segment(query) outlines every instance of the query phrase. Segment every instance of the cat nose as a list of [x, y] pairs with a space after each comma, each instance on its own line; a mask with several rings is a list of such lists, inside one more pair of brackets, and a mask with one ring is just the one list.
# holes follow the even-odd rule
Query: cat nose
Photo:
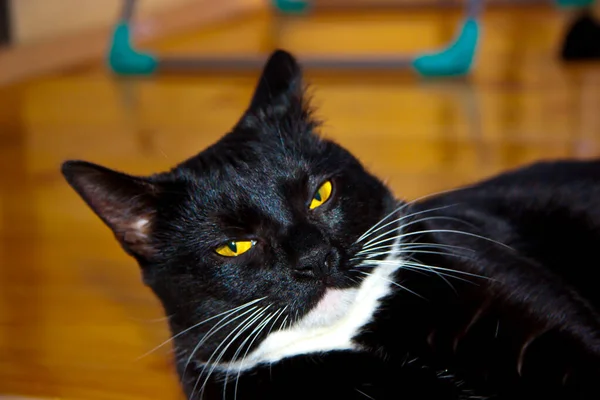
[[328, 276], [331, 272], [339, 267], [341, 257], [339, 251], [329, 245], [322, 244], [324, 245], [317, 246], [304, 253], [298, 260], [295, 266], [295, 269], [300, 272], [321, 278]]

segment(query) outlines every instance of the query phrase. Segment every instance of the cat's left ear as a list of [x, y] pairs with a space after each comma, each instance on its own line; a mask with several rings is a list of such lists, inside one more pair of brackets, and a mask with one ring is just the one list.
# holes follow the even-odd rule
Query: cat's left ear
[[287, 104], [292, 101], [301, 102], [304, 88], [301, 68], [299, 64], [292, 54], [282, 50], [277, 50], [272, 53], [263, 69], [253, 95], [249, 108], [249, 112], [257, 111], [272, 106]]
[[152, 229], [156, 208], [157, 197], [159, 190], [157, 184], [145, 178], [135, 177], [84, 161], [67, 161], [62, 166], [61, 170], [65, 178], [70, 185], [96, 214], [113, 232], [115, 236], [126, 252], [141, 260], [150, 260], [154, 251], [152, 243]]

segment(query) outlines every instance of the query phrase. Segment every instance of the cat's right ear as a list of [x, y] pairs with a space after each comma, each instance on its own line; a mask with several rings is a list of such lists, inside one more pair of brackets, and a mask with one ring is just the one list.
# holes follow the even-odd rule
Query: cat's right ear
[[61, 171], [68, 183], [111, 230], [124, 249], [139, 260], [150, 260], [154, 252], [154, 248], [152, 244], [152, 227], [155, 215], [157, 196], [160, 190], [156, 184], [147, 179], [128, 175], [91, 163], [83, 161], [68, 161], [62, 164]]
[[254, 92], [249, 109], [250, 112], [259, 110], [274, 105], [278, 102], [301, 101], [303, 92], [303, 80], [301, 68], [299, 64], [293, 55], [283, 50], [276, 50], [271, 54], [262, 71], [257, 85]]

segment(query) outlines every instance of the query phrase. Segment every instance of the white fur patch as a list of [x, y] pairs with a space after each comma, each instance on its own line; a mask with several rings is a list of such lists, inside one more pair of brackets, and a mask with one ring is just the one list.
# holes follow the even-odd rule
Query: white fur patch
[[149, 226], [149, 220], [145, 218], [139, 218], [139, 219], [135, 221], [131, 224], [131, 228], [135, 231], [138, 232], [139, 235], [146, 236]]
[[346, 289], [328, 289], [317, 305], [301, 319], [289, 328], [271, 333], [261, 343], [257, 348], [247, 355], [243, 362], [223, 363], [217, 366], [221, 371], [236, 372], [246, 370], [263, 363], [274, 363], [288, 357], [304, 354], [324, 352], [338, 350], [360, 350], [358, 346], [352, 339], [359, 333], [359, 329], [371, 321], [380, 304], [380, 300], [392, 292], [393, 280], [394, 273], [400, 268], [401, 262], [397, 257], [389, 256], [386, 260], [399, 262], [386, 263], [373, 269], [370, 275], [363, 280], [358, 288]]

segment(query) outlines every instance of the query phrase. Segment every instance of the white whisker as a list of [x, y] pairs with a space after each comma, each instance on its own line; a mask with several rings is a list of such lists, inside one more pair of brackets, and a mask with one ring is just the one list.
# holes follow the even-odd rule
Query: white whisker
[[355, 243], [357, 243], [364, 239], [368, 235], [382, 223], [395, 213], [400, 211], [414, 204], [421, 200], [443, 194], [459, 191], [469, 187], [470, 186], [466, 186], [462, 188], [456, 188], [437, 192], [422, 196], [402, 204], [397, 208], [378, 221], [378, 222], [366, 231], [359, 238]]
[[436, 243], [418, 242], [408, 242], [404, 244], [403, 243], [403, 247], [408, 248], [422, 248], [420, 247], [426, 248], [430, 247], [445, 248], [461, 250], [473, 252], [475, 252], [475, 250], [468, 248], [460, 246], [445, 244]]
[[[391, 221], [372, 232], [369, 236], [378, 231], [390, 225], [394, 224], [421, 214], [432, 212], [444, 209], [455, 206], [456, 204], [434, 208], [405, 215], [395, 220]], [[409, 225], [417, 222], [424, 221], [429, 219], [442, 218], [451, 218], [457, 221], [466, 222], [455, 218], [449, 217], [440, 216], [436, 217], [421, 218], [415, 221], [412, 221], [408, 224], [402, 224], [402, 228]], [[393, 228], [371, 239], [363, 245], [366, 246], [373, 241], [385, 236], [391, 232], [395, 231], [398, 228]]]
[[468, 232], [454, 230], [444, 229], [440, 229], [436, 230], [426, 230], [414, 232], [404, 233], [390, 238], [384, 239], [376, 243], [377, 245], [382, 243], [387, 242], [398, 239], [402, 239], [411, 236], [428, 233], [449, 233], [460, 234], [477, 238], [491, 242], [502, 246], [514, 251], [513, 248], [505, 244], [486, 237]]
[[[200, 397], [203, 397], [205, 387], [209, 380], [211, 375], [219, 365], [220, 362], [229, 347], [245, 332], [253, 325], [256, 321], [261, 319], [266, 311], [270, 306], [269, 305], [256, 315], [242, 327], [222, 350], [219, 355], [216, 359], [211, 365], [210, 360], [212, 358], [212, 354], [211, 356], [205, 365], [203, 369], [210, 365], [211, 367], [200, 389]], [[225, 343], [227, 339], [227, 336], [217, 348], [213, 353], [214, 356], [219, 347]], [[225, 390], [227, 382], [225, 380], [224, 385]], [[228, 337], [234, 332], [232, 331]], [[201, 376], [203, 371], [201, 371], [200, 376]], [[247, 320], [243, 321], [246, 322]]]
[[377, 276], [363, 271], [359, 271], [360, 273], [365, 275], [368, 276], [375, 276], [392, 284], [424, 300], [426, 300], [426, 299], [417, 293], [409, 289], [394, 281], [393, 280], [378, 276]]
[[[471, 224], [456, 218], [443, 216], [434, 216], [430, 217], [421, 218], [404, 224], [400, 228], [404, 230], [406, 227], [429, 220], [449, 220], [464, 223], [469, 225], [473, 227], [473, 225]], [[363, 249], [367, 249], [373, 246], [371, 244], [376, 240], [381, 238], [395, 231], [396, 230], [391, 230], [374, 238], [370, 240], [364, 244]]]
[[398, 207], [388, 214], [381, 219], [358, 238], [355, 242], [355, 244], [358, 243], [371, 234], [371, 232], [375, 229], [382, 223], [390, 217], [397, 212], [398, 212], [405, 208], [409, 203], [405, 203]]
[[421, 273], [427, 272], [431, 272], [435, 273], [438, 277], [448, 284], [451, 289], [452, 289], [454, 293], [458, 293], [456, 289], [446, 277], [447, 276], [455, 278], [459, 280], [462, 280], [467, 281], [466, 279], [455, 277], [449, 274], [445, 274], [438, 271], [434, 269], [425, 267], [421, 268], [407, 263], [402, 267], [408, 270], [409, 270]]
[[[474, 258], [467, 257], [463, 255], [439, 251], [419, 250], [401, 250], [396, 252], [396, 254], [407, 254], [411, 255], [420, 254], [432, 254], [464, 258], [471, 260]], [[369, 261], [373, 258], [378, 256], [390, 254], [386, 251], [382, 251], [384, 252], [379, 252], [365, 255], [365, 261]]]
[[176, 338], [199, 326], [203, 325], [203, 324], [221, 316], [239, 311], [239, 310], [262, 300], [266, 297], [261, 297], [263, 298], [256, 299], [242, 305], [208, 318], [180, 332], [168, 339], [163, 342], [151, 350], [145, 353], [135, 360], [139, 360], [145, 357], [158, 349]]
[[[234, 400], [238, 399], [237, 398], [239, 380], [243, 369], [243, 365], [248, 353], [254, 342], [267, 325], [272, 317], [265, 321], [264, 325], [257, 331], [252, 340], [249, 344], [245, 353], [243, 357], [242, 356], [241, 366], [238, 372], [236, 379], [236, 383], [234, 389]], [[268, 336], [279, 318], [286, 312], [287, 306], [282, 309], [279, 312], [271, 325], [271, 327], [266, 335]], [[251, 334], [249, 337], [253, 336]]]
[[[432, 243], [408, 242], [400, 245], [402, 250], [411, 250], [416, 248], [449, 249], [461, 250], [471, 252], [476, 252], [474, 250], [460, 246]], [[357, 252], [355, 257], [361, 255], [365, 254], [369, 254], [377, 250], [394, 247], [396, 244], [394, 243], [373, 247]]]
[[[262, 327], [267, 325], [266, 324], [273, 318], [277, 312], [267, 314], [264, 316], [264, 320], [257, 325], [253, 330], [244, 340], [238, 347], [231, 360], [228, 365], [235, 363], [240, 353], [243, 349], [244, 345], [256, 334], [257, 335], [262, 331]], [[224, 382], [223, 393], [223, 400], [225, 400], [226, 394], [226, 389], [228, 381], [229, 373], [229, 369], [228, 367], [226, 374]], [[251, 347], [254, 340], [252, 340], [248, 347], [244, 356], [245, 357]], [[238, 377], [239, 380], [239, 374]]]
[[208, 331], [197, 344], [191, 353], [187, 361], [180, 379], [183, 381], [188, 367], [193, 357], [196, 352], [206, 341], [209, 338], [224, 327], [247, 314], [257, 309], [260, 310], [257, 306], [254, 306], [226, 322], [221, 325], [222, 322], [227, 320], [232, 314], [227, 315], [223, 318]]
[[199, 374], [191, 393], [191, 398], [193, 395], [199, 382], [207, 367], [211, 365], [211, 361], [215, 355], [228, 340], [233, 335], [235, 335], [223, 349], [212, 366], [200, 389], [200, 398], [202, 398], [204, 388], [214, 369], [224, 354], [227, 349], [237, 338], [243, 332], [271, 306], [268, 306], [259, 308], [252, 313], [247, 317], [238, 325], [234, 328], [231, 331], [220, 343], [212, 353], [208, 360], [205, 362], [203, 367]]
[[282, 322], [282, 325], [281, 330], [285, 330], [287, 328], [287, 324], [292, 321], [289, 319], [289, 315], [288, 313]]
[[371, 400], [375, 400], [374, 398], [368, 395], [357, 388], [355, 388], [356, 391], [367, 398]]
[[[393, 261], [383, 260], [379, 261], [375, 260], [373, 261], [369, 261], [369, 264], [386, 265], [395, 265], [400, 264], [401, 267], [405, 265], [414, 266], [420, 266], [429, 269], [433, 269], [441, 271], [454, 273], [457, 274], [469, 276], [483, 279], [490, 280], [493, 279], [485, 276], [467, 272], [440, 267], [421, 264], [406, 260], [398, 261]], [[450, 274], [446, 276], [451, 276]]]
[[479, 279], [490, 280], [492, 279], [485, 276], [454, 270], [438, 267], [420, 264], [411, 263], [407, 262], [405, 269], [418, 269], [422, 271], [430, 271], [444, 276], [462, 281], [468, 283], [472, 284], [477, 285], [474, 281], [456, 275], [461, 275], [475, 278]]

